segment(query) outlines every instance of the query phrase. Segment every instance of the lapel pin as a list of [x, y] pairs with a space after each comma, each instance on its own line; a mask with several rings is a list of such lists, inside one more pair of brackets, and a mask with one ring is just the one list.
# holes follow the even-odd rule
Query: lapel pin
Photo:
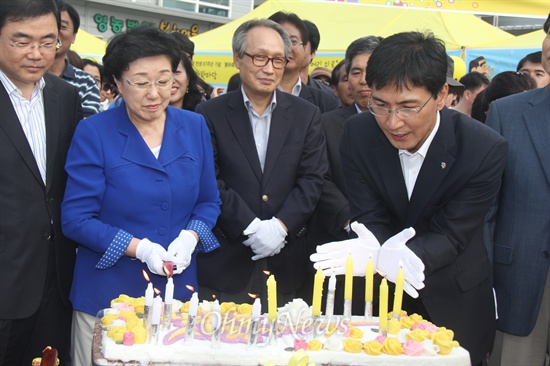
[[446, 168], [446, 163], [445, 162], [441, 162], [441, 168], [444, 169]]

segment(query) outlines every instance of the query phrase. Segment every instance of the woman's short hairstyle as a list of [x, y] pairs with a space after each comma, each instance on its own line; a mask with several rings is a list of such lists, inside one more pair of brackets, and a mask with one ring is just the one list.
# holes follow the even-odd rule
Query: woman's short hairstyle
[[367, 84], [372, 88], [381, 89], [387, 86], [394, 86], [399, 89], [417, 87], [425, 87], [435, 99], [446, 83], [447, 63], [448, 63], [444, 43], [431, 33], [411, 32], [403, 32], [388, 37], [382, 40], [374, 50], [369, 58], [366, 75]]
[[[197, 74], [194, 69], [190, 59], [185, 53], [184, 49], [180, 43], [180, 48], [182, 52], [181, 59], [184, 68], [187, 75], [188, 81], [188, 88], [185, 95], [182, 108], [187, 110], [194, 111], [196, 107], [201, 101], [202, 97], [202, 93], [199, 87], [199, 78]], [[178, 33], [170, 33], [174, 35]]]
[[141, 58], [162, 55], [166, 55], [170, 60], [172, 71], [175, 72], [180, 61], [181, 56], [181, 52], [175, 39], [168, 34], [154, 27], [145, 25], [141, 25], [130, 29], [123, 33], [118, 34], [111, 39], [107, 46], [103, 60], [105, 81], [114, 84], [114, 79], [120, 79], [123, 72], [129, 69], [129, 64]]
[[247, 32], [256, 27], [263, 27], [275, 30], [281, 37], [284, 43], [285, 59], [290, 55], [291, 43], [288, 33], [277, 23], [268, 19], [253, 19], [241, 24], [234, 33], [232, 41], [232, 45], [233, 53], [236, 53], [240, 59], [242, 59], [247, 46]]

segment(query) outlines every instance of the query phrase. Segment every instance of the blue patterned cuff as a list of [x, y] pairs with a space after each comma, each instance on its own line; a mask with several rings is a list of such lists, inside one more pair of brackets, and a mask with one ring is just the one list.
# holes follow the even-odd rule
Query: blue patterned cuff
[[133, 236], [127, 232], [123, 230], [119, 230], [115, 237], [102, 257], [95, 267], [97, 269], [107, 269], [111, 267], [123, 256], [127, 249]]
[[195, 231], [199, 237], [199, 241], [196, 247], [195, 252], [209, 252], [221, 246], [210, 229], [206, 224], [199, 220], [191, 220], [188, 225], [186, 229]]

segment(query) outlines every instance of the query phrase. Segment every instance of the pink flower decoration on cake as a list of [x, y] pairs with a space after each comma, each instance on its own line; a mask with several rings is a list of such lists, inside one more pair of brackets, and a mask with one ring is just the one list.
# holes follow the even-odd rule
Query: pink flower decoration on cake
[[413, 325], [412, 330], [417, 329], [428, 330], [431, 332], [435, 332], [438, 328], [438, 327], [431, 323], [426, 321], [424, 321], [421, 323]]
[[294, 339], [294, 351], [297, 351], [301, 349], [306, 350], [307, 350], [307, 348], [308, 342], [304, 339]]
[[412, 356], [417, 356], [421, 355], [424, 349], [424, 346], [419, 342], [413, 340], [409, 340], [403, 345], [404, 353], [405, 355]]
[[376, 341], [382, 344], [386, 338], [386, 337], [382, 335], [379, 335], [373, 340]]

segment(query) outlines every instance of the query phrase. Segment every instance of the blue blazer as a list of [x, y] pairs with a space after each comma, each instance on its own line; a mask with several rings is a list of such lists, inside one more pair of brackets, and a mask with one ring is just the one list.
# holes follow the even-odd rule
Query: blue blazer
[[497, 100], [491, 104], [486, 123], [507, 139], [510, 146], [507, 163], [499, 196], [495, 220], [489, 221], [491, 236], [489, 248], [493, 250], [494, 274], [494, 286], [496, 291], [499, 317], [497, 324], [498, 330], [518, 336], [525, 336], [531, 333], [538, 315], [550, 263], [550, 86], [543, 89], [536, 89]]
[[[121, 106], [98, 114], [80, 122], [69, 151], [66, 167], [69, 177], [64, 201], [62, 207], [63, 232], [79, 244], [71, 296], [74, 309], [96, 316], [97, 311], [108, 306], [111, 300], [122, 294], [133, 296], [143, 296], [147, 285], [142, 274], [142, 269], [148, 270], [146, 264], [125, 256], [120, 257], [112, 267], [99, 270], [96, 266], [119, 232], [123, 230], [139, 239], [146, 238], [166, 248], [192, 220], [198, 220], [212, 228], [219, 214], [220, 201], [214, 172], [213, 155], [209, 131], [201, 115], [168, 106], [162, 146], [157, 160], [127, 115], [125, 104]], [[197, 288], [196, 267], [194, 259], [191, 264], [182, 274], [174, 276], [175, 291], [174, 298], [185, 301], [192, 293], [184, 286], [189, 285]], [[166, 277], [149, 274], [155, 287], [164, 292]]]

